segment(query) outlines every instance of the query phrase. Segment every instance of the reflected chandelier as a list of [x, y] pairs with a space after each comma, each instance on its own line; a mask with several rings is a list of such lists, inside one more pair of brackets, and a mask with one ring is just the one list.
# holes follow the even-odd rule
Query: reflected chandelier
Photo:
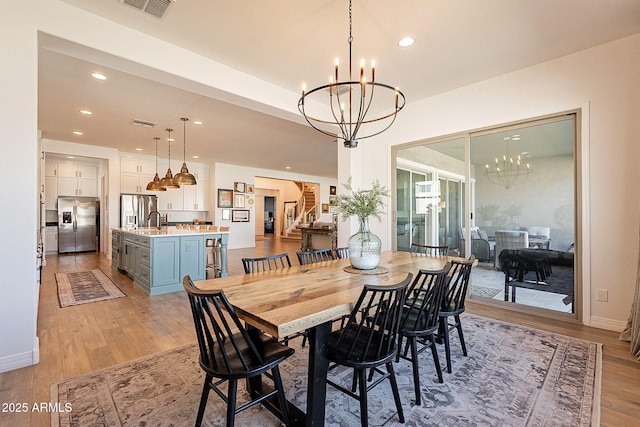
[[[371, 61], [371, 78], [369, 82], [364, 73], [364, 58], [360, 63], [360, 75], [359, 80], [353, 81], [352, 76], [352, 1], [349, 0], [349, 70], [348, 81], [339, 81], [339, 62], [336, 57], [334, 76], [330, 77], [328, 84], [314, 88], [307, 92], [303, 84], [302, 95], [298, 102], [298, 109], [312, 127], [322, 133], [343, 140], [345, 147], [352, 148], [356, 147], [359, 139], [367, 138], [380, 134], [389, 128], [395, 120], [397, 113], [405, 106], [405, 95], [397, 88], [375, 81], [375, 61]], [[325, 95], [328, 91], [329, 111], [325, 111], [326, 119], [314, 115], [309, 111], [309, 100]], [[367, 117], [377, 89], [382, 92], [380, 96], [390, 98], [380, 104], [388, 103], [379, 115]], [[330, 132], [320, 128], [324, 125], [337, 125], [340, 132]], [[368, 125], [378, 122], [379, 126], [368, 126], [364, 136], [360, 132], [362, 125]], [[322, 105], [324, 97], [317, 102]]]
[[[507, 136], [503, 138], [506, 144], [506, 154], [501, 157], [503, 159], [495, 158], [495, 165], [492, 169], [489, 164], [485, 164], [485, 171], [484, 175], [491, 182], [497, 185], [501, 185], [506, 189], [524, 182], [533, 171], [529, 163], [523, 163], [521, 156], [511, 157], [509, 154], [509, 140], [512, 138]], [[518, 140], [521, 138], [517, 135], [514, 135], [513, 140]]]

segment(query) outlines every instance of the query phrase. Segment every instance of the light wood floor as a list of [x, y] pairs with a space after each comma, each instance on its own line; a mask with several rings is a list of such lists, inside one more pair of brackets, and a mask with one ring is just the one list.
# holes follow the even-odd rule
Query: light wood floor
[[[184, 292], [148, 297], [135, 287], [129, 278], [111, 267], [110, 261], [102, 254], [48, 256], [42, 275], [38, 323], [38, 334], [40, 341], [40, 364], [0, 374], [0, 403], [27, 403], [30, 409], [34, 403], [49, 402], [49, 390], [50, 384], [69, 377], [80, 375], [147, 355], [176, 347], [196, 340], [188, 304]], [[604, 344], [603, 359], [601, 426], [638, 426], [640, 422], [640, 364], [629, 353], [629, 344], [618, 341], [616, 333], [475, 304], [468, 302], [468, 311], [479, 315], [550, 331]], [[128, 297], [65, 308], [59, 308], [54, 272], [86, 270], [100, 267]], [[288, 252], [293, 263], [298, 263], [295, 254], [299, 247], [299, 243], [274, 239], [256, 241], [256, 248], [229, 250], [229, 274], [243, 274], [240, 258], [247, 256], [257, 256]], [[0, 412], [0, 426], [49, 426], [49, 413], [30, 412], [21, 414]]]

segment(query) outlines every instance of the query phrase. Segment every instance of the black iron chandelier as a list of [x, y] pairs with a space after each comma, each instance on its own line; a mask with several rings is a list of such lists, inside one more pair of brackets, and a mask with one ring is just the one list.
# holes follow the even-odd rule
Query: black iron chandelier
[[[345, 147], [352, 148], [358, 146], [358, 139], [364, 139], [380, 134], [389, 128], [395, 120], [397, 113], [405, 106], [405, 96], [399, 89], [386, 84], [375, 81], [375, 62], [371, 61], [371, 78], [369, 82], [365, 76], [364, 59], [360, 63], [360, 69], [359, 80], [353, 81], [352, 76], [352, 0], [349, 0], [349, 73], [347, 81], [339, 81], [339, 62], [336, 58], [334, 76], [330, 77], [329, 83], [315, 88], [309, 91], [303, 86], [302, 95], [298, 102], [298, 109], [313, 128], [324, 134], [343, 140]], [[321, 118], [310, 111], [309, 100], [320, 100], [319, 104], [326, 102], [326, 92], [328, 92], [329, 110], [324, 112], [326, 118]], [[378, 115], [367, 116], [374, 100], [374, 93], [378, 104], [382, 106]], [[340, 132], [333, 132], [323, 129], [324, 125], [337, 125]], [[367, 125], [365, 131], [362, 125]]]

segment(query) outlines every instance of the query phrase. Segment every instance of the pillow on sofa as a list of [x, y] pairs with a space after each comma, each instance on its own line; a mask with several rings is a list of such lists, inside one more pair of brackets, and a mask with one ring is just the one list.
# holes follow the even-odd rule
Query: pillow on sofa
[[479, 239], [481, 238], [479, 232], [479, 230], [471, 229], [471, 239]]
[[479, 229], [478, 232], [479, 238], [489, 241], [488, 236], [485, 230], [483, 230]]

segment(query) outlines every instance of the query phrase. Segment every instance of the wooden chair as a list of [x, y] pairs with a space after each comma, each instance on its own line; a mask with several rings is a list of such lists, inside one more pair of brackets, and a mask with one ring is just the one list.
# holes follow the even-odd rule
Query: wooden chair
[[438, 256], [448, 256], [449, 249], [448, 245], [435, 246], [431, 245], [424, 245], [412, 243], [410, 249], [411, 253], [427, 255]]
[[[451, 267], [451, 263], [447, 263], [443, 269], [432, 271], [421, 269], [407, 291], [407, 302], [403, 310], [400, 324], [397, 362], [401, 358], [412, 362], [414, 386], [417, 406], [421, 404], [418, 355], [428, 347], [431, 349], [432, 354], [435, 365], [439, 383], [443, 383], [443, 377], [436, 346], [435, 335], [439, 327], [439, 313], [447, 284], [447, 275]], [[404, 339], [407, 341], [404, 352], [401, 351]], [[409, 348], [411, 349], [411, 356], [407, 355]], [[424, 345], [418, 350], [418, 343]]]
[[[183, 278], [183, 286], [188, 295], [195, 326], [200, 355], [200, 365], [206, 374], [195, 426], [201, 425], [210, 390], [214, 390], [227, 404], [226, 426], [233, 427], [236, 414], [276, 394], [285, 425], [290, 426], [288, 409], [278, 365], [294, 353], [293, 349], [279, 343], [274, 339], [254, 329], [250, 334], [244, 327], [221, 290], [213, 290], [207, 291], [196, 288], [188, 275]], [[261, 375], [269, 370], [274, 383], [274, 390], [239, 407], [236, 406], [238, 380], [247, 379]], [[228, 389], [226, 397], [219, 386], [228, 382]]]
[[341, 247], [335, 249], [335, 252], [338, 259], [344, 259], [349, 258], [349, 251], [348, 247]]
[[[359, 385], [359, 392], [357, 393], [328, 379], [326, 383], [360, 401], [361, 426], [368, 426], [367, 392], [387, 378], [390, 382], [400, 422], [404, 424], [404, 417], [393, 366], [393, 362], [397, 353], [397, 340], [400, 317], [405, 300], [406, 290], [413, 276], [410, 272], [403, 281], [394, 285], [381, 286], [365, 285], [363, 290], [344, 328], [330, 333], [327, 348], [327, 357], [333, 364], [330, 369], [340, 365], [354, 368], [354, 379]], [[382, 376], [368, 385], [366, 373], [368, 369], [373, 369]], [[386, 373], [379, 369], [382, 365], [386, 365]], [[363, 312], [368, 314], [363, 317]]]
[[333, 251], [331, 248], [324, 248], [326, 249], [321, 249], [309, 251], [304, 251], [296, 252], [300, 265], [304, 265], [334, 260], [335, 259]]
[[291, 264], [288, 253], [283, 253], [265, 257], [251, 258], [242, 258], [242, 262], [245, 274], [249, 274], [257, 272], [281, 269], [291, 267]]
[[[473, 254], [469, 259], [460, 261], [451, 261], [452, 264], [446, 291], [439, 314], [439, 324], [438, 337], [444, 341], [448, 373], [452, 373], [449, 333], [453, 328], [457, 330], [464, 357], [467, 356], [467, 352], [460, 320], [460, 314], [465, 311], [465, 303], [469, 282], [471, 269], [475, 261]], [[448, 319], [454, 317], [454, 323], [450, 324]]]

